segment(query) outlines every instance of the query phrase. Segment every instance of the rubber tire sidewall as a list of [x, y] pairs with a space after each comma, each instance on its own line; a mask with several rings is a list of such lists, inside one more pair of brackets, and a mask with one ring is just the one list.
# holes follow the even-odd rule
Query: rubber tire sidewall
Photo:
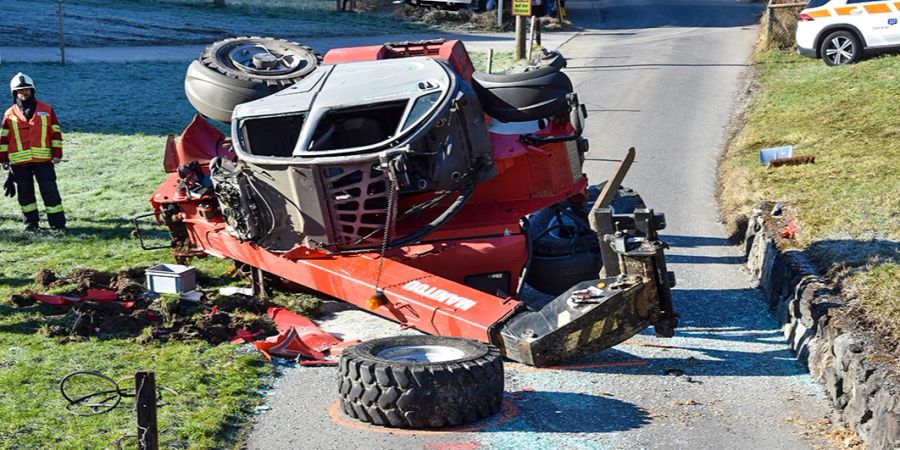
[[[827, 66], [837, 66], [853, 64], [859, 61], [862, 57], [863, 51], [861, 39], [854, 33], [846, 30], [841, 30], [828, 34], [822, 41], [820, 45], [820, 56]], [[852, 42], [854, 50], [853, 56], [846, 62], [839, 64], [834, 64], [829, 61], [826, 52], [828, 44], [832, 39], [839, 36], [848, 37]]]
[[[341, 357], [339, 369], [339, 388], [341, 409], [347, 415], [361, 421], [383, 426], [415, 429], [455, 426], [487, 418], [499, 412], [502, 406], [504, 382], [502, 356], [496, 347], [473, 340], [441, 336], [420, 335], [416, 336], [399, 336], [367, 341], [345, 349]], [[386, 348], [403, 345], [435, 345], [448, 346], [462, 350], [466, 355], [459, 359], [438, 363], [393, 361], [377, 357], [378, 352]]]

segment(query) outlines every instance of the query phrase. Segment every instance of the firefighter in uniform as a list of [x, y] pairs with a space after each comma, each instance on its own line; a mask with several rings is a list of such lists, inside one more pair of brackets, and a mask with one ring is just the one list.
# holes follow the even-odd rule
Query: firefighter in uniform
[[14, 104], [4, 113], [0, 127], [0, 165], [12, 171], [18, 193], [18, 199], [24, 218], [26, 230], [34, 230], [38, 228], [39, 217], [34, 185], [35, 179], [38, 184], [49, 224], [53, 229], [65, 229], [66, 221], [61, 199], [57, 186], [54, 165], [60, 162], [62, 157], [62, 139], [60, 127], [56, 114], [48, 104], [38, 101], [35, 97], [35, 85], [31, 78], [20, 72], [11, 79], [10, 86]]

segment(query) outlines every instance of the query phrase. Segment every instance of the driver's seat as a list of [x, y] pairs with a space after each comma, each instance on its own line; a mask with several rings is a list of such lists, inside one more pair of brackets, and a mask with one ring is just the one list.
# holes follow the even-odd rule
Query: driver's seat
[[508, 74], [499, 74], [473, 73], [472, 84], [485, 112], [492, 117], [504, 122], [520, 122], [537, 120], [568, 112], [568, 95], [574, 91], [570, 78], [555, 65], [520, 73]]

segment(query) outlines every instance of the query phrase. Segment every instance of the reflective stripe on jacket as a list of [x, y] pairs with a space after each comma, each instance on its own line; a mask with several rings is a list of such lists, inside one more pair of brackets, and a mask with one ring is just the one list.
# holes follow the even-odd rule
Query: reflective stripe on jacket
[[53, 158], [62, 158], [62, 139], [60, 126], [54, 111], [48, 104], [37, 101], [32, 119], [28, 121], [19, 109], [17, 105], [13, 105], [4, 113], [0, 130], [0, 162], [16, 165], [32, 162], [48, 162]]

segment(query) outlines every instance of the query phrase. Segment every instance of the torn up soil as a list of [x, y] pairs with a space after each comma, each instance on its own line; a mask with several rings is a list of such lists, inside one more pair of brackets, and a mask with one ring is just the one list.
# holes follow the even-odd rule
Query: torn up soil
[[[135, 268], [114, 274], [87, 269], [76, 269], [64, 278], [45, 268], [35, 275], [35, 284], [41, 292], [26, 290], [10, 297], [9, 302], [18, 308], [28, 308], [37, 313], [41, 324], [38, 332], [46, 336], [58, 338], [60, 342], [78, 341], [93, 337], [100, 338], [128, 338], [140, 343], [173, 340], [201, 340], [213, 345], [232, 341], [242, 329], [259, 338], [277, 334], [274, 322], [266, 315], [267, 308], [282, 304], [238, 294], [225, 296], [210, 292], [204, 292], [199, 301], [187, 300], [174, 295], [150, 295], [143, 285], [144, 268]], [[66, 306], [55, 306], [36, 301], [30, 295], [42, 293], [78, 298], [85, 296], [90, 288], [116, 292], [117, 301], [96, 302], [92, 301], [73, 302]], [[287, 295], [275, 296], [275, 301]], [[306, 314], [315, 308], [306, 308]]]

